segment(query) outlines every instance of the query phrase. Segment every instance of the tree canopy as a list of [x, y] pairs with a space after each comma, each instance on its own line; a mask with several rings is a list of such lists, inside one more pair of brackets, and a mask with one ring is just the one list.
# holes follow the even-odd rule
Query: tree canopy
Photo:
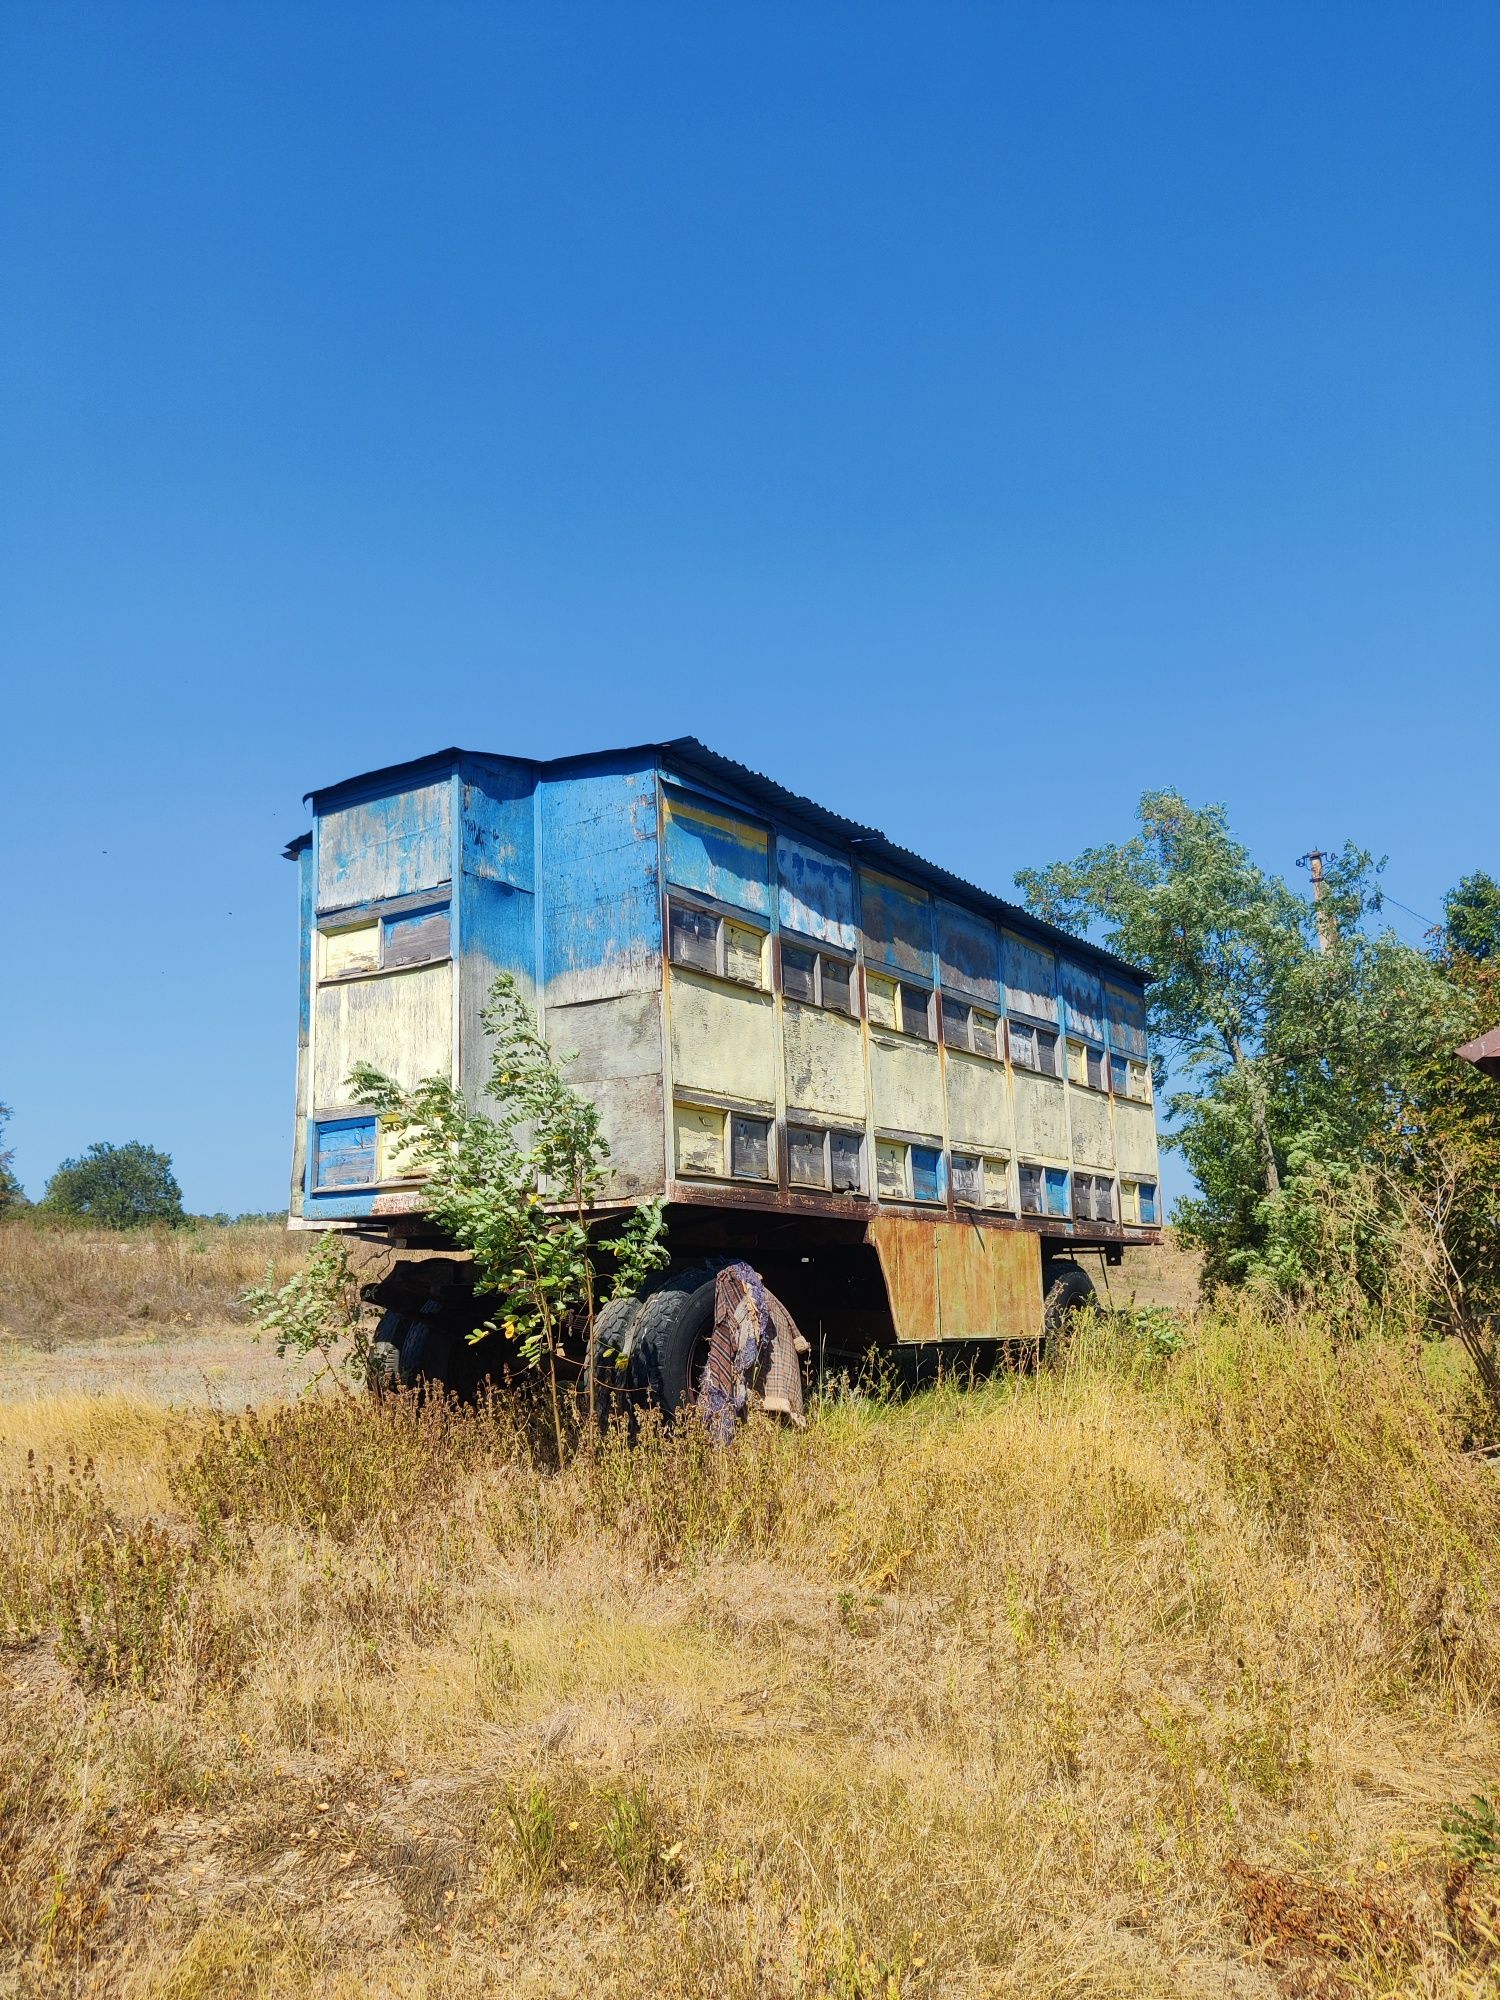
[[9, 1106], [0, 1103], [0, 1218], [28, 1205], [23, 1189], [13, 1169], [14, 1151], [3, 1144], [5, 1129], [12, 1114]]
[[1453, 958], [1465, 957], [1481, 964], [1500, 960], [1500, 884], [1485, 872], [1476, 872], [1463, 878], [1445, 898], [1444, 907], [1445, 919], [1442, 936], [1443, 949]]
[[125, 1229], [153, 1223], [180, 1224], [184, 1219], [180, 1192], [169, 1155], [137, 1140], [119, 1146], [95, 1141], [81, 1158], [65, 1160], [52, 1175], [43, 1194], [42, 1207], [54, 1213], [86, 1219], [107, 1228]]
[[[1413, 1120], [1419, 1074], [1435, 1101], [1462, 1066], [1451, 1055], [1473, 1015], [1442, 954], [1424, 954], [1379, 925], [1381, 863], [1351, 844], [1326, 860], [1321, 904], [1256, 865], [1230, 829], [1223, 806], [1195, 807], [1174, 791], [1145, 794], [1133, 837], [1016, 877], [1030, 909], [1066, 928], [1093, 934], [1149, 974], [1148, 1004], [1159, 1084], [1171, 1126], [1163, 1140], [1183, 1154], [1200, 1192], [1179, 1204], [1173, 1218], [1186, 1238], [1204, 1247], [1209, 1281], [1257, 1279], [1294, 1292], [1318, 1281], [1331, 1257], [1359, 1258], [1344, 1222], [1340, 1190], [1375, 1179], [1392, 1189], [1419, 1166]], [[1481, 892], [1463, 898], [1464, 916], [1489, 908]], [[1369, 1200], [1359, 1227], [1369, 1233]]]

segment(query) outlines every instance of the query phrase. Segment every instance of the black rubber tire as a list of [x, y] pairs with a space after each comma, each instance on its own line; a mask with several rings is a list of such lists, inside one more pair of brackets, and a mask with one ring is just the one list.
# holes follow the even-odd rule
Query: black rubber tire
[[422, 1384], [448, 1389], [452, 1375], [455, 1337], [453, 1329], [438, 1316], [425, 1314], [412, 1319], [401, 1346], [400, 1377], [403, 1386]]
[[595, 1315], [591, 1347], [579, 1386], [580, 1419], [587, 1424], [591, 1412], [596, 1427], [602, 1431], [628, 1408], [629, 1367], [621, 1369], [612, 1356], [629, 1337], [642, 1309], [642, 1299], [632, 1295], [608, 1301]]
[[712, 1333], [716, 1284], [719, 1271], [735, 1260], [726, 1257], [668, 1273], [643, 1294], [630, 1371], [632, 1400], [656, 1408], [669, 1425], [681, 1409], [691, 1406]]
[[367, 1373], [369, 1389], [377, 1396], [400, 1389], [401, 1348], [389, 1339], [379, 1339], [371, 1344], [368, 1357]]
[[1072, 1316], [1079, 1310], [1096, 1302], [1095, 1289], [1089, 1276], [1077, 1264], [1060, 1262], [1049, 1266], [1045, 1274], [1047, 1288], [1044, 1294], [1042, 1360], [1044, 1366], [1057, 1368], [1065, 1358]]

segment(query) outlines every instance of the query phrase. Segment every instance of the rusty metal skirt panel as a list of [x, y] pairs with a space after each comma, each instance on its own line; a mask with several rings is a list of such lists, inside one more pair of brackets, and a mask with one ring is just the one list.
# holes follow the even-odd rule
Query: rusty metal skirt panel
[[869, 1222], [867, 1236], [879, 1258], [898, 1340], [905, 1342], [969, 1339], [1033, 1340], [1040, 1336], [1042, 1319], [1041, 1238], [1033, 1232], [989, 1227], [970, 1221], [934, 1221], [883, 1215]]

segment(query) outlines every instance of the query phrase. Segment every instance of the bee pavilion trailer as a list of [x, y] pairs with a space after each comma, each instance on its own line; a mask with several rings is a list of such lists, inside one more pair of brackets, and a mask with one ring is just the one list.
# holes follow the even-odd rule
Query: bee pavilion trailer
[[689, 739], [542, 762], [451, 749], [311, 792], [312, 830], [289, 847], [301, 881], [301, 998], [292, 1226], [348, 1230], [380, 1254], [385, 1298], [429, 1291], [456, 1324], [464, 1317], [463, 1264], [424, 1218], [421, 1182], [407, 1177], [372, 1115], [351, 1103], [346, 1080], [355, 1061], [369, 1061], [407, 1085], [440, 1073], [479, 1103], [489, 1069], [480, 1012], [497, 972], [513, 974], [555, 1050], [578, 1052], [568, 1075], [599, 1107], [612, 1154], [603, 1207], [661, 1197], [673, 1260], [651, 1323], [702, 1315], [705, 1272], [729, 1256], [750, 1260], [827, 1351], [1040, 1339], [1046, 1308], [1088, 1295], [1080, 1251], [1118, 1262], [1123, 1244], [1154, 1241], [1160, 1218], [1157, 1149], [1141, 975], [1125, 963]]

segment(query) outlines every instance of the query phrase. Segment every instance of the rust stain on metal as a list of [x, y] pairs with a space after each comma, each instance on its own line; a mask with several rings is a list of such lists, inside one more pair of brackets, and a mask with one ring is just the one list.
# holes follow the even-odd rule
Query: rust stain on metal
[[898, 1338], [903, 1341], [950, 1339], [1034, 1339], [1040, 1331], [1041, 1247], [1039, 1235], [1029, 1231], [983, 1227], [973, 1222], [934, 1222], [880, 1214], [869, 1223], [868, 1238], [880, 1258]]
[[896, 1332], [900, 1341], [929, 1341], [941, 1338], [938, 1307], [937, 1265], [934, 1226], [928, 1221], [880, 1214], [869, 1223], [868, 1238], [877, 1251], [886, 1285]]

